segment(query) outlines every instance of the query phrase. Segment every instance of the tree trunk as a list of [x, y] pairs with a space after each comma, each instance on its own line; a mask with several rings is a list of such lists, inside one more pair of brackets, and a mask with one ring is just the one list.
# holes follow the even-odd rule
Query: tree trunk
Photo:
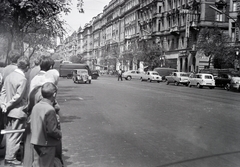
[[8, 65], [10, 63], [9, 60], [9, 54], [12, 49], [13, 41], [13, 34], [11, 33], [7, 35], [8, 37], [8, 46], [7, 53], [5, 61], [5, 65]]
[[208, 68], [210, 68], [212, 57], [212, 55], [209, 55]]

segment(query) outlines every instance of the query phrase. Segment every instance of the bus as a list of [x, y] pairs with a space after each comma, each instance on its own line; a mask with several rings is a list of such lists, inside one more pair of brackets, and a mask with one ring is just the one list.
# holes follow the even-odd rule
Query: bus
[[71, 63], [62, 63], [57, 67], [56, 65], [55, 69], [57, 69], [59, 71], [60, 77], [65, 77], [69, 78], [67, 79], [72, 78], [72, 71], [75, 69], [87, 69], [88, 71], [88, 75], [91, 76], [91, 71], [88, 65], [87, 64]]

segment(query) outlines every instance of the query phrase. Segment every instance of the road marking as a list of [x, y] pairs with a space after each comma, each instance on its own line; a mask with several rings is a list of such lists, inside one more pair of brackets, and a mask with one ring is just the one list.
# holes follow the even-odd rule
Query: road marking
[[79, 100], [83, 100], [83, 98], [79, 97], [78, 98]]

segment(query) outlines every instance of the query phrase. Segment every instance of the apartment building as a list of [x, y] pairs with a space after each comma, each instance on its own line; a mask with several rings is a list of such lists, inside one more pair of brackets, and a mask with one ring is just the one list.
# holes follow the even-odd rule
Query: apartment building
[[158, 45], [163, 52], [158, 58], [163, 61], [161, 66], [176, 68], [180, 71], [190, 72], [191, 71], [197, 71], [208, 66], [208, 58], [195, 49], [199, 33], [203, 28], [217, 26], [227, 31], [230, 29], [229, 33], [235, 40], [238, 31], [234, 20], [229, 19], [226, 15], [213, 10], [210, 6], [214, 6], [218, 9], [235, 17], [237, 8], [237, 0], [230, 0], [230, 2], [225, 0], [112, 0], [104, 8], [102, 13], [92, 19], [77, 35], [78, 46], [77, 54], [82, 56], [93, 69], [101, 69], [105, 67], [111, 70], [117, 70], [120, 68], [126, 70], [143, 68], [142, 64], [135, 55], [129, 59], [124, 59], [124, 53], [129, 52], [134, 54], [143, 40], [154, 45]]

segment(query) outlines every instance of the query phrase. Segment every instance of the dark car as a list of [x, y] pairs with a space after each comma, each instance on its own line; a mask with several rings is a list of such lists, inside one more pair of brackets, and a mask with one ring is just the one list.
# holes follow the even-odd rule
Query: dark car
[[218, 76], [214, 78], [215, 80], [215, 84], [217, 87], [221, 87], [225, 89], [227, 89], [227, 85], [230, 84], [230, 83], [232, 76], [231, 74], [219, 74]]
[[97, 70], [93, 70], [91, 71], [92, 77], [92, 79], [97, 79], [99, 76], [99, 71]]

